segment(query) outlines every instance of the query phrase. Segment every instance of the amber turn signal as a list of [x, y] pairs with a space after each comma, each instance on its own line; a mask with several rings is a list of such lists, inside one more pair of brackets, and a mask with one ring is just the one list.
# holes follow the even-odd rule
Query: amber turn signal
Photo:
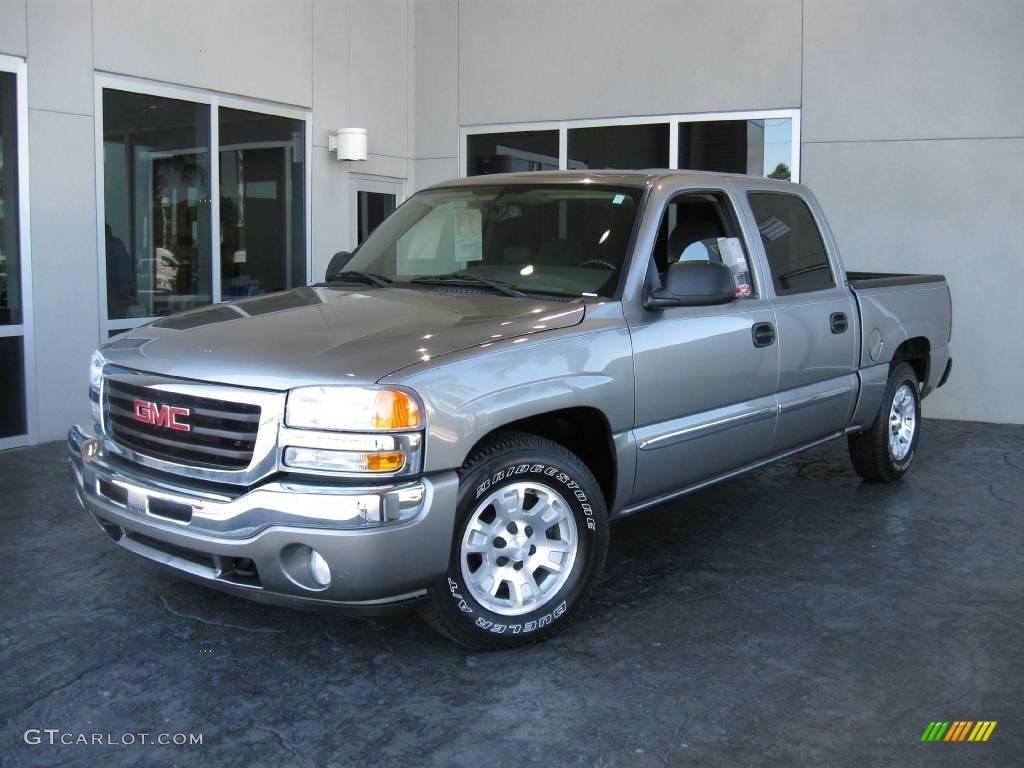
[[366, 455], [366, 470], [376, 472], [392, 472], [397, 471], [402, 468], [405, 458], [402, 452], [394, 451], [396, 452], [371, 453]]
[[[420, 417], [418, 405], [411, 397], [401, 391], [393, 390], [380, 390], [376, 393], [371, 421], [373, 427], [379, 429], [399, 429], [417, 427], [420, 423]], [[393, 454], [380, 454], [385, 457]]]

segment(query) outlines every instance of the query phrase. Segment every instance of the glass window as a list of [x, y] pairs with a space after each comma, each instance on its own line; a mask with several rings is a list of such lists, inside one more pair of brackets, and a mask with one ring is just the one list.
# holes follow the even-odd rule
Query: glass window
[[799, 196], [782, 193], [759, 193], [749, 193], [748, 198], [758, 227], [769, 264], [776, 293], [782, 295], [827, 289], [835, 285], [821, 234], [807, 204]]
[[26, 417], [26, 398], [24, 372], [23, 337], [19, 336], [0, 337], [0, 397], [2, 401], [0, 408], [0, 438], [12, 437], [25, 434], [27, 430]]
[[678, 166], [683, 169], [734, 173], [782, 179], [790, 179], [792, 152], [792, 122], [790, 118], [768, 118], [770, 119], [681, 122], [678, 127]]
[[0, 71], [0, 325], [17, 325], [22, 322], [18, 204], [18, 176], [16, 98], [16, 75]]
[[218, 110], [219, 144], [220, 242], [221, 293], [223, 298], [254, 295], [291, 288], [305, 283], [305, 123], [300, 120], [223, 107]]
[[165, 315], [211, 302], [209, 106], [192, 102], [107, 89], [103, 93], [103, 136], [105, 247], [108, 317], [119, 318]]
[[559, 166], [559, 132], [555, 130], [525, 131], [486, 134], [472, 134], [467, 136], [467, 176], [491, 174], [495, 173], [558, 170]]
[[568, 129], [568, 169], [628, 169], [667, 168], [669, 164], [669, 124], [660, 124], [608, 126]]
[[699, 260], [720, 262], [730, 267], [736, 282], [736, 297], [749, 297], [755, 295], [753, 280], [747, 256], [740, 236], [731, 204], [722, 192], [685, 193], [672, 199], [663, 214], [652, 257], [660, 280], [664, 281], [668, 267], [675, 262]]
[[357, 219], [358, 237], [357, 244], [361, 244], [396, 208], [396, 195], [387, 193], [358, 190], [357, 195]]
[[627, 248], [642, 195], [642, 189], [601, 185], [536, 185], [518, 184], [501, 187], [427, 190], [414, 196], [395, 212], [358, 248], [346, 269], [378, 274], [396, 281], [409, 281], [418, 277], [460, 274], [503, 282], [521, 291], [572, 297], [614, 295], [627, 255]]

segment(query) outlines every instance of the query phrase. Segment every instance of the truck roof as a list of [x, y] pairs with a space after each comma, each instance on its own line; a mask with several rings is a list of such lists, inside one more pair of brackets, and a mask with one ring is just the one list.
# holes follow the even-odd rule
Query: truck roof
[[698, 183], [733, 182], [756, 182], [759, 187], [776, 185], [788, 189], [798, 186], [792, 181], [768, 179], [740, 174], [703, 171], [663, 169], [654, 168], [635, 170], [616, 170], [593, 169], [523, 172], [481, 175], [450, 180], [430, 185], [428, 189], [474, 186], [490, 186], [508, 183], [535, 183], [570, 184], [591, 182], [629, 186], [645, 187], [664, 179], [677, 180], [690, 178]]

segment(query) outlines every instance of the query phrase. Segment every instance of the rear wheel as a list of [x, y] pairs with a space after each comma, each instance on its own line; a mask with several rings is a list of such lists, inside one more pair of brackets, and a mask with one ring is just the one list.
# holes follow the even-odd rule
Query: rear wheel
[[430, 601], [421, 612], [428, 623], [459, 644], [475, 650], [506, 648], [539, 640], [567, 623], [585, 599], [602, 568], [608, 545], [607, 511], [602, 493], [592, 474], [579, 458], [557, 443], [533, 435], [511, 432], [501, 434], [473, 454], [462, 469], [452, 553], [445, 579], [430, 588]]
[[915, 371], [908, 363], [899, 363], [892, 368], [881, 408], [872, 426], [864, 432], [851, 434], [848, 439], [851, 460], [857, 473], [866, 480], [873, 482], [891, 482], [901, 479], [909, 469], [915, 455], [921, 426], [920, 387]]

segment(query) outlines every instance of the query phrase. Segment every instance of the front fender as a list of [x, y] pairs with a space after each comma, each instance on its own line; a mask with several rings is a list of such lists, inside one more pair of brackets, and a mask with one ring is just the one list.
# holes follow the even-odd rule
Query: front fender
[[425, 404], [427, 427], [423, 469], [428, 472], [461, 467], [471, 450], [483, 437], [506, 424], [565, 408], [590, 407], [602, 412], [607, 420], [617, 450], [619, 488], [632, 489], [635, 453], [630, 436], [634, 418], [634, 383], [631, 347], [628, 329], [624, 325], [582, 334], [552, 334], [507, 341], [488, 349], [468, 350], [434, 367], [385, 380], [414, 388]]

